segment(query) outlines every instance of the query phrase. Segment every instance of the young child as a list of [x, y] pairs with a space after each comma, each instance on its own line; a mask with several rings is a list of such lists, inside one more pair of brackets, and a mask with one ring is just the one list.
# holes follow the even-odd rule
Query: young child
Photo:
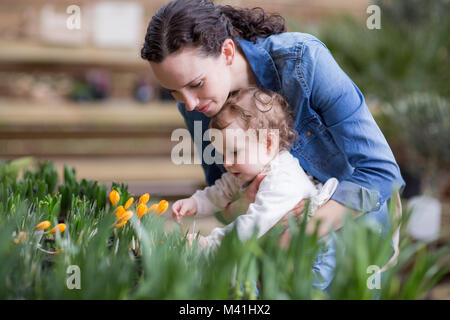
[[[211, 140], [216, 150], [224, 156], [224, 166], [227, 171], [211, 186], [197, 191], [189, 198], [176, 201], [172, 207], [173, 217], [178, 221], [181, 217], [193, 215], [202, 216], [211, 215], [222, 210], [235, 199], [236, 194], [242, 193], [259, 173], [266, 172], [267, 174], [260, 184], [254, 203], [250, 204], [246, 213], [237, 217], [233, 222], [222, 228], [215, 228], [207, 237], [199, 236], [199, 247], [211, 249], [219, 245], [224, 235], [235, 227], [242, 242], [251, 237], [256, 227], [258, 237], [262, 236], [278, 223], [300, 200], [310, 198], [308, 217], [312, 215], [318, 208], [329, 200], [338, 185], [337, 179], [331, 178], [323, 186], [319, 184], [315, 185], [301, 167], [297, 159], [289, 152], [291, 144], [296, 138], [296, 133], [292, 128], [293, 120], [288, 104], [281, 95], [256, 88], [247, 88], [239, 91], [230, 96], [223, 107], [210, 121], [210, 129], [216, 129], [215, 135], [211, 130]], [[194, 235], [188, 235], [188, 243], [192, 242]]]

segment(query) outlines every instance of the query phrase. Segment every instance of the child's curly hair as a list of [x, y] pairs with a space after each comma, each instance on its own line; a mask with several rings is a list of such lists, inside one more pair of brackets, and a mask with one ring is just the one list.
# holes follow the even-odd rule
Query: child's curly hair
[[[245, 130], [254, 129], [258, 132], [258, 129], [274, 129], [279, 131], [279, 150], [290, 150], [292, 143], [296, 140], [298, 136], [297, 132], [293, 129], [294, 121], [291, 109], [286, 100], [278, 93], [254, 87], [249, 87], [232, 93], [218, 113], [210, 119], [210, 128], [222, 130], [236, 120], [240, 122], [241, 128]], [[251, 103], [243, 103], [243, 99], [248, 99]]]

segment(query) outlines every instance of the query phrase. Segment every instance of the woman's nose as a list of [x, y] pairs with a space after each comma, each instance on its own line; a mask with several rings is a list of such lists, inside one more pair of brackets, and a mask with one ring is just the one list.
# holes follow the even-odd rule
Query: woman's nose
[[198, 105], [199, 101], [199, 100], [196, 96], [189, 94], [185, 94], [184, 97], [184, 102], [187, 110], [190, 111], [194, 110]]

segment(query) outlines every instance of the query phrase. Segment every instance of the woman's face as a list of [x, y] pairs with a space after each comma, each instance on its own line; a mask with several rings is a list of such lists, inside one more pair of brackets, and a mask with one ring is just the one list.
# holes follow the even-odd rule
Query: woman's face
[[218, 113], [225, 102], [231, 89], [231, 82], [230, 59], [225, 53], [221, 53], [218, 57], [207, 57], [200, 55], [198, 49], [191, 47], [185, 47], [168, 56], [161, 63], [150, 62], [153, 73], [163, 87], [169, 91], [177, 101], [184, 103], [188, 111], [196, 110], [205, 114], [206, 116], [211, 117]]

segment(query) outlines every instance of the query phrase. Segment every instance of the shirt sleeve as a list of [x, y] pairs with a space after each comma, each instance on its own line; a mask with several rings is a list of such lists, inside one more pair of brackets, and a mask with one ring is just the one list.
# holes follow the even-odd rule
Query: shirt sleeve
[[196, 215], [199, 216], [203, 216], [212, 215], [216, 212], [222, 210], [232, 201], [235, 194], [239, 192], [240, 186], [239, 181], [233, 175], [229, 173], [224, 173], [220, 179], [216, 180], [215, 184], [206, 188], [202, 190], [198, 190], [191, 196], [197, 203], [198, 208]]
[[314, 62], [306, 65], [302, 63], [302, 71], [305, 75], [305, 79], [309, 79], [304, 85], [310, 97], [312, 107], [322, 119], [338, 147], [343, 152], [354, 169], [353, 173], [348, 179], [342, 180], [331, 198], [353, 209], [364, 212], [377, 210], [394, 192], [405, 185], [392, 152], [386, 140], [367, 107], [364, 97], [358, 88], [339, 66], [323, 43], [317, 40], [312, 40], [305, 46], [303, 54], [309, 56], [306, 60]]
[[265, 234], [273, 227], [302, 199], [309, 197], [315, 190], [313, 185], [307, 178], [305, 173], [305, 179], [296, 180], [286, 172], [282, 172], [276, 176], [267, 176], [261, 183], [254, 203], [250, 204], [248, 210], [245, 215], [240, 215], [235, 221], [222, 228], [215, 228], [206, 238], [209, 248], [215, 248], [220, 244], [224, 235], [236, 227], [239, 238], [242, 241], [248, 240], [257, 229], [257, 236], [258, 238]]

